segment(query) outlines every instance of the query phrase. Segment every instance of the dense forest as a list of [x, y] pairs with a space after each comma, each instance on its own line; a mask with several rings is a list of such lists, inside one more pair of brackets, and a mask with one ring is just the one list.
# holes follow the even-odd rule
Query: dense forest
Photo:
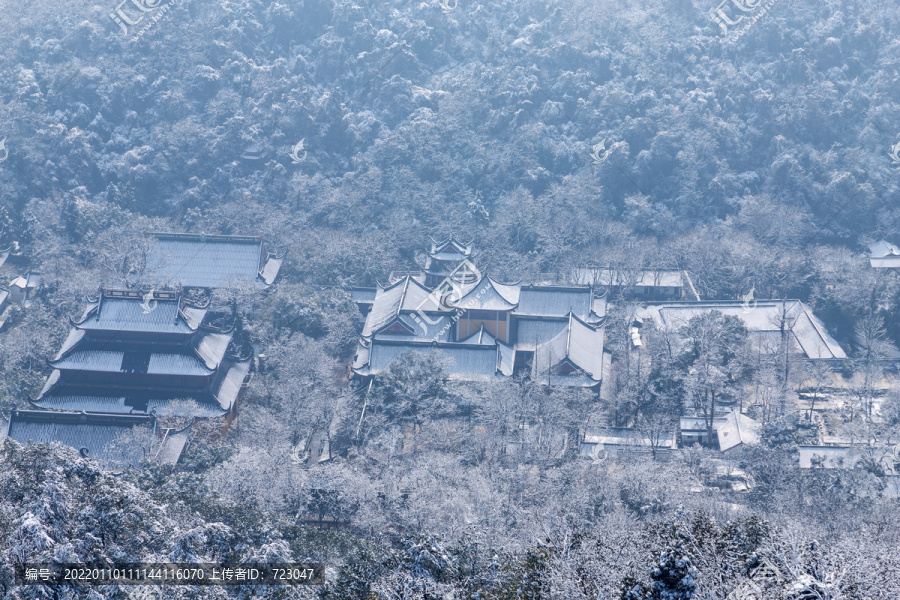
[[[304, 2], [115, 0], [5, 4], [0, 12], [0, 251], [16, 241], [45, 283], [29, 307], [16, 308], [0, 337], [0, 412], [5, 414], [39, 392], [69, 324], [100, 285], [139, 287], [146, 231], [260, 235], [288, 255], [272, 290], [218, 289], [216, 301], [240, 306], [245, 329], [267, 361], [242, 400], [240, 416], [226, 441], [193, 440], [179, 468], [149, 464], [111, 474], [69, 448], [4, 444], [0, 461], [0, 593], [5, 598], [132, 598], [136, 590], [14, 586], [9, 565], [24, 560], [312, 560], [326, 563], [328, 584], [313, 589], [170, 588], [171, 598], [472, 599], [724, 599], [749, 580], [765, 559], [779, 570], [764, 597], [798, 600], [900, 597], [898, 504], [877, 464], [851, 471], [802, 470], [796, 465], [797, 415], [775, 402], [760, 445], [744, 452], [738, 471], [716, 472], [714, 451], [695, 447], [675, 457], [577, 457], [576, 431], [596, 423], [667, 425], [695, 382], [699, 359], [686, 349], [652, 373], [617, 369], [619, 393], [610, 405], [577, 391], [543, 390], [521, 379], [481, 386], [449, 382], [433, 357], [409, 357], [395, 365], [366, 399], [347, 385], [347, 368], [358, 334], [358, 313], [347, 286], [386, 283], [390, 272], [412, 269], [429, 236], [473, 238], [484, 271], [504, 280], [586, 266], [673, 268], [688, 271], [702, 299], [801, 298], [848, 350], [847, 379], [871, 366], [872, 349], [900, 343], [900, 281], [894, 269], [870, 269], [864, 251], [875, 240], [900, 243], [900, 161], [890, 157], [900, 137], [900, 11], [887, 0], [776, 2], [736, 40], [709, 18], [714, 0], [561, 2]], [[717, 354], [732, 386], [800, 387], [800, 374], [777, 381], [776, 368], [727, 347]], [[880, 422], [855, 422], [862, 436], [900, 436], [900, 392], [885, 391]], [[291, 451], [315, 430], [325, 430], [335, 459], [318, 466], [298, 463]], [[609, 348], [623, 349], [632, 308], [623, 302], [610, 307]], [[516, 454], [506, 451], [535, 423], [548, 434]], [[662, 357], [665, 339], [652, 338], [649, 350]], [[564, 454], [553, 452], [559, 435], [571, 438]], [[749, 492], [735, 491], [737, 480], [752, 481]], [[137, 25], [110, 18], [120, 9]]]

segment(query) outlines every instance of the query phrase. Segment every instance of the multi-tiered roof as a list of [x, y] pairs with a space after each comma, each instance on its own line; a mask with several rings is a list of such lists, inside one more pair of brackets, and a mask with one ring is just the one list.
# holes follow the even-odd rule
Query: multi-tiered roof
[[[37, 398], [30, 401], [31, 410], [14, 411], [3, 433], [20, 442], [59, 442], [79, 448], [83, 454], [103, 459], [110, 456], [109, 445], [113, 439], [139, 425], [147, 425], [162, 442], [153, 458], [167, 462], [175, 462], [185, 446], [187, 429], [162, 431], [158, 430], [157, 417], [224, 418], [227, 425], [236, 411], [239, 393], [250, 372], [250, 356], [235, 344], [235, 323], [228, 314], [210, 310], [208, 302], [190, 300], [177, 291], [101, 289], [97, 298], [90, 301], [81, 317], [72, 321], [72, 328], [54, 359], [48, 362], [54, 368]], [[132, 463], [148, 449], [134, 447]]]
[[191, 399], [197, 403], [197, 417], [224, 416], [233, 412], [241, 384], [249, 371], [249, 360], [240, 360], [232, 343], [234, 331], [227, 315], [209, 312], [208, 306], [189, 301], [176, 292], [162, 291], [102, 290], [100, 296], [89, 304], [81, 318], [72, 322], [73, 327], [55, 358], [49, 362], [54, 370], [34, 404], [45, 409], [137, 414], [164, 414], [176, 400]]
[[[451, 234], [448, 239], [439, 242], [433, 239], [425, 261], [425, 286], [436, 287], [456, 270], [463, 260], [473, 260], [477, 255], [471, 242], [466, 243], [458, 240]], [[456, 276], [465, 279], [460, 283], [471, 283], [475, 277], [457, 274]]]
[[[251, 352], [235, 339], [240, 323], [227, 312], [212, 311], [208, 301], [190, 300], [204, 296], [209, 289], [251, 284], [266, 288], [275, 281], [285, 254], [272, 250], [258, 237], [219, 235], [154, 233], [144, 274], [146, 281], [156, 287], [142, 290], [101, 289], [98, 298], [91, 300], [80, 318], [72, 321], [72, 328], [55, 358], [48, 363], [53, 369], [38, 397], [29, 401], [32, 410], [15, 411], [0, 433], [23, 442], [57, 441], [83, 449], [88, 454], [103, 457], [110, 438], [141, 424], [149, 424], [158, 432], [156, 417], [223, 418], [226, 428], [236, 412], [239, 393], [249, 376]], [[187, 438], [187, 430], [160, 432], [159, 461], [177, 460]]]

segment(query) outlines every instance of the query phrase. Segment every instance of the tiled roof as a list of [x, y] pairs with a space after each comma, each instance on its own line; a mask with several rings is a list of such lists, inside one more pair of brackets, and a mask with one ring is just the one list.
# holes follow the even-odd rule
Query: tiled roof
[[191, 334], [198, 326], [193, 324], [202, 321], [205, 310], [192, 309], [191, 322], [187, 321], [179, 309], [179, 301], [152, 300], [146, 306], [142, 301], [135, 299], [103, 298], [98, 305], [94, 306], [81, 321], [75, 323], [80, 329], [119, 332], [139, 332], [177, 334]]
[[896, 256], [887, 256], [880, 258], [870, 258], [870, 266], [877, 268], [900, 268], [900, 257]]
[[200, 308], [189, 305], [184, 305], [181, 310], [181, 314], [189, 328], [196, 330], [202, 323], [207, 313], [207, 308]]
[[440, 306], [431, 292], [421, 284], [410, 277], [405, 277], [399, 281], [385, 288], [378, 288], [372, 308], [367, 318], [363, 332], [363, 336], [370, 336], [391, 323], [403, 312], [411, 313], [420, 310], [427, 313], [435, 313], [446, 312], [450, 310]]
[[61, 373], [58, 369], [54, 369], [48, 377], [42, 389], [39, 393], [37, 397], [41, 398], [48, 394], [58, 386], [60, 382], [61, 377]]
[[370, 355], [372, 340], [360, 339], [357, 345], [357, 349], [352, 363], [350, 368], [355, 372], [368, 374], [369, 371]]
[[881, 240], [870, 245], [869, 250], [870, 266], [878, 268], [896, 268], [900, 267], [900, 248], [893, 244], [884, 240]]
[[147, 370], [147, 374], [169, 375], [204, 376], [212, 374], [215, 370], [207, 368], [196, 356], [177, 354], [159, 354], [155, 353], [150, 355], [150, 361]]
[[86, 350], [73, 352], [59, 360], [50, 362], [57, 370], [107, 372], [128, 372], [167, 375], [205, 376], [214, 372], [209, 369], [194, 355], [112, 351], [106, 350]]
[[[120, 396], [77, 394], [78, 390], [92, 391], [91, 388], [66, 388], [56, 393], [43, 397], [31, 403], [42, 410], [66, 411], [113, 414], [138, 414], [177, 415], [184, 414], [183, 397], [175, 398], [145, 398]], [[208, 393], [186, 397], [195, 402], [196, 408], [189, 413], [195, 417], [214, 417], [223, 415], [225, 411], [220, 407], [217, 400]]]
[[485, 328], [483, 324], [482, 324], [478, 331], [467, 338], [458, 343], [465, 344], [493, 345], [497, 344], [496, 338], [489, 333]]
[[224, 357], [234, 333], [216, 333], [204, 332], [194, 337], [193, 346], [197, 355], [203, 360], [207, 368], [214, 370], [220, 365]]
[[574, 287], [539, 286], [527, 286], [522, 288], [519, 295], [518, 304], [514, 314], [518, 315], [539, 316], [562, 316], [572, 312], [580, 318], [585, 319], [589, 317], [592, 306], [592, 293], [589, 287], [578, 288]]
[[473, 246], [471, 242], [464, 243], [457, 239], [451, 234], [448, 239], [440, 242], [433, 240], [429, 254], [439, 260], [445, 259], [438, 255], [444, 255], [450, 260], [460, 257], [466, 257], [471, 255]]
[[353, 300], [359, 304], [372, 304], [375, 300], [377, 292], [377, 288], [352, 287], [347, 290]]
[[164, 436], [156, 455], [154, 458], [159, 464], [176, 464], [182, 455], [187, 444], [192, 424], [192, 423], [180, 430], [167, 430], [164, 434]]
[[122, 364], [125, 353], [118, 351], [94, 350], [80, 351], [73, 352], [56, 361], [52, 361], [53, 366], [61, 370], [83, 370], [105, 372], [120, 372], [122, 369]]
[[59, 360], [72, 351], [84, 338], [86, 334], [84, 330], [76, 328], [72, 328], [56, 356], [54, 360]]
[[695, 316], [713, 311], [717, 311], [740, 319], [753, 336], [758, 347], [763, 350], [773, 348], [765, 340], [775, 332], [780, 337], [780, 323], [783, 317], [793, 336], [791, 343], [794, 349], [800, 351], [808, 358], [817, 359], [846, 358], [846, 354], [837, 342], [829, 335], [824, 326], [800, 300], [754, 300], [751, 305], [746, 305], [740, 301], [729, 301], [703, 302], [678, 302], [651, 304], [639, 312], [639, 316], [652, 318], [660, 326], [676, 330], [686, 325]]
[[[257, 281], [260, 277], [260, 271], [266, 272], [262, 242], [259, 238], [240, 236], [205, 236], [189, 234], [153, 234], [157, 241], [148, 260], [148, 271], [157, 281], [170, 285], [213, 288], [228, 287], [239, 282]], [[266, 279], [274, 279], [271, 269], [266, 275]]]
[[755, 445], [759, 443], [760, 439], [760, 424], [756, 421], [736, 411], [732, 411], [727, 417], [720, 422], [716, 421], [714, 424], [719, 444], [719, 450], [725, 451], [743, 444], [748, 445]]
[[32, 403], [44, 410], [57, 410], [81, 412], [80, 411], [113, 414], [129, 414], [133, 412], [133, 407], [124, 403], [127, 397], [121, 396], [64, 395], [50, 395], [38, 400]]
[[[406, 351], [436, 351], [447, 361], [451, 378], [472, 379], [512, 374], [516, 350], [534, 350], [536, 345], [549, 342], [562, 331], [573, 330], [566, 336], [576, 339], [570, 360], [579, 362], [586, 373], [584, 385], [598, 384], [603, 349], [602, 330], [598, 338], [587, 335], [581, 328], [594, 332], [606, 315], [605, 297], [594, 298], [591, 288], [586, 286], [521, 286], [517, 284], [505, 284], [484, 276], [476, 281], [441, 285], [434, 292], [409, 277], [376, 291], [374, 301], [365, 323], [352, 368], [353, 373], [364, 377], [373, 376]], [[483, 328], [462, 341], [453, 341], [459, 312], [479, 310], [510, 312], [512, 317], [510, 337], [516, 344], [514, 348], [500, 342]], [[589, 350], [581, 352], [581, 345], [597, 345], [599, 356], [591, 356]], [[568, 327], [570, 318], [578, 319], [578, 324]], [[442, 291], [451, 300], [438, 300]], [[572, 385], [576, 377], [567, 377], [567, 384]], [[493, 357], [485, 349], [495, 349]]]
[[[43, 443], [58, 442], [80, 450], [84, 449], [84, 455], [101, 460], [113, 458], [110, 452], [110, 444], [136, 426], [152, 427], [153, 422], [150, 416], [119, 415], [45, 411], [27, 411], [19, 410], [12, 413], [8, 427], [8, 437], [22, 443]], [[130, 462], [137, 463], [149, 448], [134, 447]]]
[[283, 263], [284, 255], [279, 256], [269, 253], [264, 260], [262, 269], [260, 270], [259, 274], [265, 284], [270, 285], [275, 281]]
[[516, 307], [519, 301], [520, 293], [520, 287], [516, 284], [502, 284], [487, 276], [483, 276], [480, 281], [459, 299], [452, 303], [453, 306], [466, 310], [476, 310], [509, 311]]
[[[549, 341], [537, 347], [533, 364], [533, 378], [546, 384], [549, 372], [551, 378], [549, 382], [556, 385], [564, 385], [588, 387], [598, 384], [602, 378], [604, 330], [587, 324], [571, 314], [569, 322], [562, 331]], [[575, 370], [570, 373], [560, 371], [562, 365], [568, 365]]]
[[250, 361], [238, 362], [231, 364], [219, 381], [218, 388], [215, 392], [216, 399], [223, 410], [227, 411], [231, 409], [236, 401], [240, 392], [241, 387], [250, 369]]
[[204, 393], [175, 398], [152, 398], [133, 396], [90, 395], [91, 387], [67, 387], [31, 402], [33, 405], [43, 410], [50, 410], [113, 414], [139, 414], [176, 415], [183, 414], [182, 400], [193, 400], [196, 407], [190, 414], [195, 417], [217, 417], [226, 413], [220, 406], [218, 400], [211, 395]]
[[[373, 340], [366, 353], [359, 354], [353, 369], [367, 375], [374, 375], [386, 369], [395, 359], [408, 352], [435, 352], [444, 363], [444, 367], [449, 377], [454, 379], [471, 380], [489, 379], [502, 375], [511, 375], [514, 362], [514, 350], [502, 344], [491, 345], [481, 344], [403, 342], [393, 342]], [[365, 356], [366, 362], [362, 363]]]
[[415, 338], [425, 340], [450, 341], [453, 331], [453, 318], [448, 315], [427, 314], [421, 315], [414, 312], [410, 312], [400, 315], [392, 323], [396, 322], [409, 330], [408, 334], [393, 332], [390, 323], [381, 328], [380, 332], [373, 335], [377, 339], [406, 339]]
[[[760, 423], [736, 411], [732, 410], [726, 414], [718, 414], [714, 417], [712, 425], [721, 451], [726, 451], [743, 444], [754, 445], [759, 443]], [[680, 430], [694, 435], [698, 433], [705, 434], [708, 430], [707, 420], [702, 417], [685, 416], [680, 418], [679, 425]]]
[[10, 287], [18, 287], [24, 289], [36, 288], [41, 282], [42, 278], [39, 273], [28, 272], [23, 276], [17, 277], [10, 282]]
[[[680, 417], [680, 429], [683, 431], [707, 431], [707, 427], [708, 427], [706, 419], [702, 417], [688, 417]], [[714, 420], [714, 427], [716, 420], [724, 418], [716, 416]]]
[[524, 350], [533, 351], [536, 346], [547, 342], [561, 332], [567, 325], [567, 320], [531, 319], [515, 319], [516, 327], [516, 336], [515, 348], [518, 350]]
[[600, 319], [605, 318], [607, 311], [607, 301], [606, 294], [598, 297], [594, 297], [592, 303], [591, 310], [593, 314], [588, 320], [592, 322], [594, 318]]

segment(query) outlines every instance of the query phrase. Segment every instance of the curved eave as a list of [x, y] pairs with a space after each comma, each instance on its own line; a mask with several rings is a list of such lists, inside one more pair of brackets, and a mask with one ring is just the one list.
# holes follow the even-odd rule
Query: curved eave
[[286, 250], [279, 255], [273, 252], [268, 252], [262, 267], [258, 272], [259, 279], [263, 282], [264, 285], [269, 286], [273, 284], [279, 273], [287, 252]]

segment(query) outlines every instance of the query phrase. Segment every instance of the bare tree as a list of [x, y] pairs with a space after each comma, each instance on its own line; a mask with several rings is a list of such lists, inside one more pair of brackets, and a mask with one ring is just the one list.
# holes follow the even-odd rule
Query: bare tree
[[[883, 319], [877, 315], [870, 313], [860, 319], [855, 329], [855, 335], [860, 348], [860, 355], [857, 360], [858, 384], [854, 387], [854, 391], [859, 401], [860, 407], [866, 419], [871, 421], [874, 394], [876, 387], [883, 375], [883, 368], [881, 363], [888, 355], [889, 346]], [[851, 421], [853, 416], [851, 412]]]
[[831, 368], [828, 364], [821, 361], [807, 361], [804, 366], [804, 373], [806, 377], [807, 389], [812, 391], [812, 398], [810, 402], [810, 407], [807, 420], [812, 421], [816, 402], [820, 393], [829, 382], [831, 377]]

